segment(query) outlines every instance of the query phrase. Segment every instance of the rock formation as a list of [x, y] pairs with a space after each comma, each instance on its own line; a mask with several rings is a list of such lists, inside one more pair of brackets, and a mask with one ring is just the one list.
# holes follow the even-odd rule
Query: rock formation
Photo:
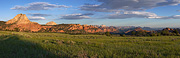
[[47, 25], [58, 25], [54, 22], [52, 21], [47, 23], [45, 24]]
[[27, 24], [32, 22], [27, 18], [28, 17], [24, 14], [19, 14], [17, 15], [12, 19], [6, 22], [6, 24], [18, 24], [16, 25], [21, 24]]
[[[62, 24], [58, 25], [54, 22], [53, 21], [49, 22], [45, 25], [41, 25], [35, 22], [31, 22], [26, 16], [25, 14], [19, 14], [17, 15], [12, 19], [6, 22], [5, 25], [1, 26], [0, 27], [2, 30], [7, 30], [16, 31], [20, 31], [35, 32], [59, 32], [64, 33], [62, 32], [71, 33], [92, 33], [107, 32], [116, 32], [117, 30], [116, 28], [110, 27], [97, 27], [92, 25], [88, 25], [72, 24]], [[4, 28], [1, 28], [2, 27]]]

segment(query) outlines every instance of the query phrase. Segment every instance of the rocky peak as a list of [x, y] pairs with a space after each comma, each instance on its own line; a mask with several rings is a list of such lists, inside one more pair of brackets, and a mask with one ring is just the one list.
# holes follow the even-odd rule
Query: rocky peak
[[52, 21], [47, 23], [45, 24], [47, 25], [58, 25], [54, 22]]
[[19, 14], [17, 15], [12, 19], [6, 22], [6, 24], [15, 24], [13, 23], [18, 24], [27, 24], [32, 22], [27, 18], [28, 17], [24, 14]]

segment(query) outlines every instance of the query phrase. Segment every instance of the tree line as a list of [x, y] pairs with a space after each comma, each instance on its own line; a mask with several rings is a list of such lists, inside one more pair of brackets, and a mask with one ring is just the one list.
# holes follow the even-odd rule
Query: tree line
[[[169, 30], [166, 29], [154, 31], [147, 32], [145, 31], [132, 31], [128, 33], [120, 33], [119, 35], [124, 37], [125, 36], [180, 36], [180, 32], [179, 34], [180, 30], [179, 28], [175, 28], [177, 29]], [[116, 35], [118, 34], [114, 34], [109, 32], [105, 32], [106, 37], [107, 36]]]

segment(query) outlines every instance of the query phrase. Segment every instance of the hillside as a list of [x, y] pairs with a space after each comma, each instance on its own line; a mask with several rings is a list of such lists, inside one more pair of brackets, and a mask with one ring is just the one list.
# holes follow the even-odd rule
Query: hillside
[[178, 36], [169, 36], [149, 37], [108, 37], [104, 35], [71, 35], [67, 34], [51, 33], [34, 33], [20, 32], [16, 32], [0, 31], [0, 52], [0, 57], [7, 58], [61, 58], [59, 57], [66, 58], [122, 58], [149, 58], [178, 58], [180, 54], [179, 51], [180, 51], [179, 47], [180, 49], [180, 37]]

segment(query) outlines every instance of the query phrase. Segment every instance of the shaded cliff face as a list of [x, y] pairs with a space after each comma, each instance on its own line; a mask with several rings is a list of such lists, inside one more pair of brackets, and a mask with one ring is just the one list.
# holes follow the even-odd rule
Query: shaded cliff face
[[47, 25], [58, 25], [54, 22], [52, 21], [47, 23], [45, 24]]
[[17, 15], [12, 19], [6, 22], [6, 24], [18, 24], [16, 25], [21, 24], [27, 24], [32, 22], [27, 18], [28, 17], [24, 14], [19, 14]]

